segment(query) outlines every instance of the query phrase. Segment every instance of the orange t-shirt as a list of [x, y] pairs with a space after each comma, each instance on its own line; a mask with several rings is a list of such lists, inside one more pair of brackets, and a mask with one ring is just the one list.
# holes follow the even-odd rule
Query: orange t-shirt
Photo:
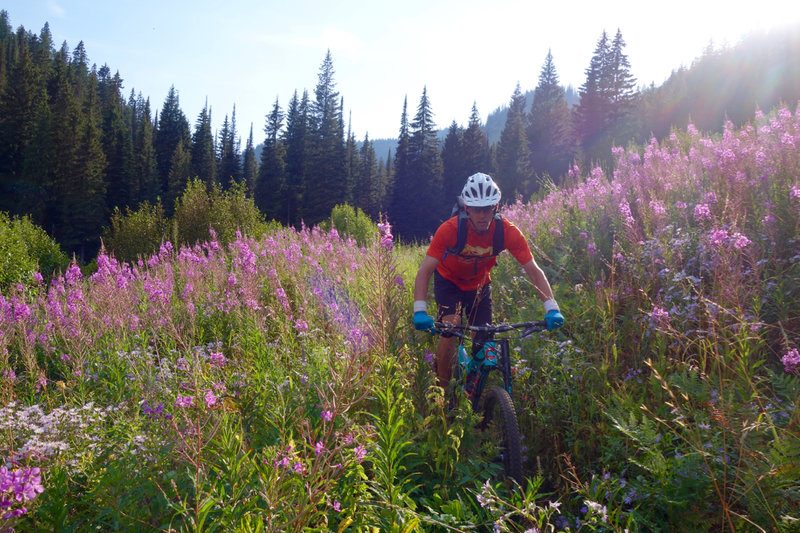
[[[472, 226], [471, 222], [467, 221], [468, 227], [467, 238], [464, 248], [459, 255], [447, 253], [447, 250], [453, 248], [457, 244], [458, 217], [454, 216], [441, 224], [435, 233], [426, 254], [439, 260], [437, 271], [445, 278], [453, 282], [461, 289], [467, 291], [476, 290], [490, 281], [490, 270], [497, 262], [497, 257], [492, 255], [494, 231], [497, 220], [493, 220], [488, 230], [483, 234], [478, 234]], [[521, 265], [531, 261], [533, 257], [524, 235], [514, 224], [503, 218], [504, 230], [504, 246]]]

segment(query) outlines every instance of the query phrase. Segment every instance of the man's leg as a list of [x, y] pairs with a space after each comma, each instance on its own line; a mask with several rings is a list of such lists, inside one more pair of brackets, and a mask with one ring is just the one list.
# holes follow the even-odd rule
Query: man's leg
[[[447, 395], [454, 362], [454, 356], [457, 343], [459, 337], [446, 337], [440, 336], [437, 346], [436, 361], [436, 365], [438, 384], [442, 388]], [[449, 324], [455, 324], [460, 323], [458, 315], [446, 315], [441, 318], [441, 322]]]

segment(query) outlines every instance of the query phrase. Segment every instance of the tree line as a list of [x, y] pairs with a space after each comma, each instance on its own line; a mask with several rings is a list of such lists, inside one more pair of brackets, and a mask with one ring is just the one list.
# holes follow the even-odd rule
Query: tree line
[[[797, 40], [788, 39], [778, 55], [770, 42], [771, 66], [784, 68], [783, 85], [773, 87], [770, 93], [740, 90], [721, 100], [699, 102], [692, 98], [712, 73], [718, 81], [725, 66], [742, 59], [708, 50], [697, 64], [708, 65], [705, 70], [679, 69], [660, 87], [638, 88], [625, 52], [625, 42], [619, 30], [612, 39], [604, 30], [591, 57], [577, 105], [568, 106], [551, 53], [547, 53], [531, 102], [518, 84], [511, 96], [499, 141], [490, 144], [475, 104], [465, 128], [454, 121], [441, 141], [426, 88], [414, 110], [403, 102], [396, 149], [379, 155], [367, 135], [359, 142], [346, 126], [343, 97], [337, 91], [332, 57], [329, 51], [321, 64], [314, 93], [295, 91], [284, 110], [277, 99], [266, 114], [260, 153], [256, 149], [252, 125], [243, 149], [234, 108], [218, 132], [212, 131], [210, 107], [206, 104], [192, 125], [181, 109], [178, 92], [173, 85], [159, 111], [154, 111], [148, 98], [131, 90], [126, 99], [120, 74], [90, 63], [82, 41], [71, 52], [66, 43], [56, 49], [47, 23], [37, 35], [21, 27], [13, 32], [6, 11], [0, 11], [0, 211], [29, 216], [71, 253], [90, 258], [99, 247], [99, 236], [115, 211], [159, 204], [168, 216], [190, 180], [199, 180], [210, 187], [242, 186], [265, 216], [287, 225], [313, 225], [329, 217], [333, 206], [345, 203], [360, 209], [374, 219], [384, 213], [394, 225], [396, 234], [407, 240], [426, 237], [447, 214], [467, 175], [479, 171], [491, 173], [502, 186], [506, 198], [535, 195], [543, 182], [560, 183], [572, 164], [611, 166], [611, 146], [646, 142], [652, 136], [667, 135], [670, 127], [692, 120], [707, 131], [719, 128], [731, 109], [755, 111], [797, 97], [800, 77], [790, 57], [797, 57]], [[764, 62], [752, 61], [754, 72]]]

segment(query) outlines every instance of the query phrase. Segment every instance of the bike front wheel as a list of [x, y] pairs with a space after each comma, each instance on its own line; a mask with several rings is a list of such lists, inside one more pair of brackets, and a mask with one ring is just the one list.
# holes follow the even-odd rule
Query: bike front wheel
[[499, 386], [494, 386], [485, 393], [483, 405], [483, 419], [477, 428], [487, 433], [487, 440], [496, 444], [497, 455], [496, 460], [501, 463], [506, 477], [512, 479], [521, 485], [523, 481], [522, 470], [522, 462], [521, 439], [514, 406], [510, 395], [505, 389]]

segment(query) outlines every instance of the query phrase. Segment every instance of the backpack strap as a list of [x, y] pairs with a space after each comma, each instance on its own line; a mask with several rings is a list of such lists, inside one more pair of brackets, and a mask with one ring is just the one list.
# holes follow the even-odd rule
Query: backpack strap
[[504, 239], [504, 226], [503, 217], [499, 213], [494, 216], [495, 224], [495, 228], [493, 238], [493, 255], [496, 256], [500, 254], [505, 248]]
[[468, 229], [468, 214], [462, 209], [458, 214], [457, 241], [454, 247], [447, 250], [446, 254], [459, 255], [464, 248], [466, 244]]
[[[465, 246], [467, 238], [469, 217], [466, 212], [462, 210], [458, 215], [457, 241], [454, 247], [448, 249], [445, 255], [450, 254], [459, 255]], [[495, 225], [493, 237], [493, 248], [492, 255], [497, 256], [505, 249], [504, 238], [504, 225], [502, 216], [499, 213], [494, 216]]]

